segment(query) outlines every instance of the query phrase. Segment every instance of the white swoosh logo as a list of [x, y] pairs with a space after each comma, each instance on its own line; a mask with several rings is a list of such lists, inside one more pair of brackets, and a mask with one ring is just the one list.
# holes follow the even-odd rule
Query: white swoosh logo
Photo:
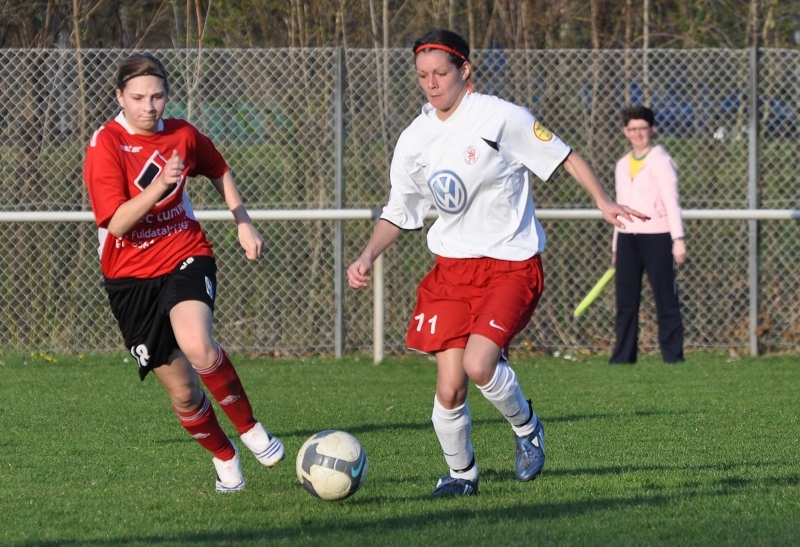
[[507, 332], [507, 330], [496, 323], [495, 323], [494, 319], [491, 319], [489, 324], [491, 327]]

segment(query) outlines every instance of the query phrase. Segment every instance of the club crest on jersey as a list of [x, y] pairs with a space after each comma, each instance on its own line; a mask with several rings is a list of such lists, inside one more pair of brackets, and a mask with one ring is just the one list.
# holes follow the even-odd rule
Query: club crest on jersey
[[464, 154], [464, 160], [468, 165], [472, 165], [476, 163], [478, 159], [479, 155], [478, 149], [473, 146], [469, 146], [466, 150]]
[[553, 135], [551, 131], [537, 121], [535, 121], [533, 127], [533, 131], [536, 137], [540, 140], [544, 141], [548, 141], [552, 139]]
[[[168, 159], [162, 155], [157, 149], [151, 155], [135, 180], [134, 183], [140, 190], [144, 191], [160, 174], [165, 167]], [[176, 191], [181, 186], [178, 182], [170, 185], [155, 204], [156, 206], [160, 205]], [[184, 181], [184, 176], [182, 175], [180, 183]]]
[[440, 171], [433, 174], [427, 182], [432, 194], [438, 210], [454, 214], [460, 213], [465, 207], [467, 200], [467, 193], [465, 185], [455, 173], [451, 171]]

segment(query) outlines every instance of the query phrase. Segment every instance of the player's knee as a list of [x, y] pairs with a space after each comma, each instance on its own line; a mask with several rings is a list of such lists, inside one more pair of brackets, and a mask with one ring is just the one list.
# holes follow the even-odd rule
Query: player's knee
[[181, 412], [192, 412], [199, 409], [203, 402], [203, 397], [201, 388], [193, 382], [188, 382], [177, 386], [173, 386], [169, 391], [171, 401], [174, 407]]
[[212, 343], [207, 343], [200, 341], [186, 344], [187, 347], [180, 347], [183, 353], [195, 369], [202, 370], [210, 367], [214, 365], [218, 357], [217, 346]]
[[466, 400], [467, 393], [466, 389], [460, 389], [462, 388], [455, 389], [444, 386], [437, 387], [436, 397], [440, 405], [447, 409], [452, 409], [463, 405]]
[[497, 362], [488, 362], [484, 359], [482, 359], [465, 355], [463, 363], [464, 370], [467, 375], [474, 384], [479, 386], [483, 386], [489, 383], [493, 379], [496, 363]]

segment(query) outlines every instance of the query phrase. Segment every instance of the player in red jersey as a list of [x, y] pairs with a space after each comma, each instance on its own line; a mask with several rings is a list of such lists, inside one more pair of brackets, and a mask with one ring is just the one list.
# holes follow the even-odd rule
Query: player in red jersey
[[282, 460], [286, 451], [278, 438], [271, 436], [255, 418], [243, 386], [227, 354], [212, 338], [212, 317], [216, 292], [216, 266], [211, 245], [194, 216], [185, 188], [188, 178], [203, 175], [209, 178], [235, 217], [240, 242], [249, 260], [260, 258], [264, 240], [254, 227], [226, 163], [209, 138], [181, 119], [162, 119], [169, 92], [166, 69], [157, 58], [149, 54], [134, 54], [121, 63], [116, 78], [116, 96], [123, 111], [95, 132], [87, 149], [84, 176], [99, 232], [101, 268], [110, 303], [126, 345], [137, 360], [142, 381], [151, 370], [166, 389], [182, 426], [212, 455], [217, 474], [216, 488], [220, 493], [240, 490], [244, 485], [237, 448], [221, 428], [200, 382], [208, 389], [237, 430], [243, 442], [263, 465], [270, 467]]

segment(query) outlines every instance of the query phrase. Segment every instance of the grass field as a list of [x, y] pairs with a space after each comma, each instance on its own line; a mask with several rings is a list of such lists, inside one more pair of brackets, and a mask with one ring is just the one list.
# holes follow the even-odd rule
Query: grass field
[[[513, 479], [513, 439], [504, 419], [473, 389], [470, 398], [474, 423], [473, 440], [481, 471], [480, 495], [469, 499], [428, 500], [436, 479], [446, 470], [430, 421], [436, 367], [424, 357], [393, 358], [376, 367], [367, 357], [332, 360], [253, 360], [240, 356], [235, 359], [259, 418], [286, 443], [288, 458], [273, 470], [264, 469], [248, 454], [242, 454], [247, 489], [227, 496], [215, 493], [211, 459], [179, 426], [161, 386], [151, 377], [140, 384], [130, 358], [121, 355], [95, 356], [12, 355], [0, 353], [0, 544], [7, 546], [268, 545], [355, 546], [678, 545], [797, 545], [800, 541], [800, 410], [798, 358], [787, 356], [735, 360], [723, 355], [690, 354], [685, 365], [668, 366], [649, 356], [635, 366], [607, 366], [602, 356], [520, 359], [512, 363], [546, 427], [547, 465], [538, 480], [521, 485]], [[326, 428], [346, 429], [360, 439], [369, 456], [369, 476], [363, 489], [342, 503], [323, 502], [308, 495], [295, 478], [294, 457], [307, 436]], [[234, 429], [222, 418], [223, 427], [233, 435]]]

